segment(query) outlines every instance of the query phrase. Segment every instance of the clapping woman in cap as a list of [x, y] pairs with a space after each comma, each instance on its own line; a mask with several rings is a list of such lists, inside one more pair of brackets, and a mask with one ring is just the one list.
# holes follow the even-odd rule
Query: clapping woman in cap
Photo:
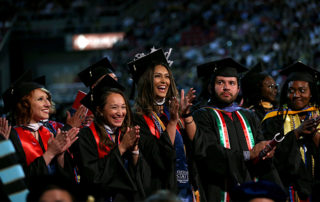
[[267, 113], [262, 123], [265, 137], [271, 139], [278, 132], [285, 137], [281, 144], [277, 144], [277, 149], [275, 153], [275, 164], [278, 170], [283, 183], [287, 187], [290, 194], [290, 201], [305, 200], [310, 198], [311, 191], [311, 187], [320, 182], [320, 171], [319, 140], [320, 136], [319, 129], [319, 125], [320, 121], [319, 116], [319, 97], [317, 89], [317, 84], [319, 77], [319, 71], [300, 62], [296, 62], [283, 69], [280, 73], [288, 77], [287, 78], [281, 90], [280, 97], [280, 109]]
[[126, 201], [131, 201], [142, 200], [145, 196], [142, 188], [140, 179], [141, 161], [138, 144], [139, 138], [139, 126], [132, 126], [132, 117], [129, 104], [123, 93], [124, 88], [107, 74], [86, 96], [81, 102], [85, 106], [91, 110], [94, 114], [94, 120], [89, 127], [85, 127], [81, 129], [79, 134], [78, 149], [74, 152], [80, 176], [80, 182], [84, 187], [88, 194], [93, 195], [97, 201], [115, 201], [119, 200]]
[[[190, 176], [190, 167], [188, 164], [186, 154], [184, 147], [184, 142], [182, 134], [185, 130], [183, 122], [180, 119], [180, 109], [185, 115], [190, 109], [191, 103], [195, 96], [192, 94], [195, 92], [192, 88], [187, 94], [187, 100], [183, 94], [181, 97], [181, 102], [178, 101], [178, 93], [172, 73], [169, 67], [169, 63], [167, 59], [168, 55], [166, 56], [162, 49], [152, 50], [148, 55], [138, 54], [136, 59], [128, 64], [134, 81], [137, 85], [138, 94], [136, 98], [136, 113], [133, 121], [140, 126], [140, 135], [139, 148], [151, 168], [152, 183], [147, 193], [153, 193], [160, 189], [168, 189], [185, 201], [192, 201], [192, 192]], [[191, 121], [184, 124], [194, 124], [191, 116]]]
[[66, 132], [58, 130], [56, 135], [52, 134], [40, 121], [49, 118], [49, 110], [51, 106], [51, 96], [49, 92], [39, 84], [26, 79], [27, 77], [24, 75], [15, 82], [15, 84], [6, 91], [3, 97], [5, 102], [5, 106], [7, 110], [12, 112], [16, 124], [12, 131], [11, 130], [10, 138], [15, 146], [22, 165], [24, 169], [28, 182], [32, 181], [32, 177], [43, 175], [55, 174], [73, 178], [73, 168], [69, 163], [70, 157], [66, 151], [77, 139], [78, 129], [73, 128]]

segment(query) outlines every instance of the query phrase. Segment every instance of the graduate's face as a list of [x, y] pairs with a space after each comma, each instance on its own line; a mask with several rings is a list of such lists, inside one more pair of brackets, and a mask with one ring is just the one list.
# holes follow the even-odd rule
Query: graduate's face
[[236, 99], [238, 95], [240, 89], [238, 83], [238, 81], [236, 77], [231, 77], [217, 76], [215, 79], [214, 87], [216, 96], [219, 101], [226, 104], [232, 104]]
[[153, 81], [154, 94], [156, 97], [156, 99], [162, 99], [166, 97], [170, 84], [170, 76], [168, 71], [167, 68], [162, 65], [157, 65], [154, 70]]
[[297, 110], [303, 109], [305, 107], [309, 104], [311, 97], [311, 91], [309, 85], [309, 83], [305, 81], [290, 81], [288, 84], [288, 91], [287, 96], [289, 100], [289, 105], [292, 109]]
[[263, 80], [262, 85], [262, 97], [267, 101], [273, 102], [277, 99], [276, 98], [278, 91], [278, 86], [272, 77], [268, 76]]
[[42, 195], [39, 200], [41, 202], [71, 202], [73, 201], [72, 197], [69, 192], [65, 191], [66, 190], [56, 189], [51, 189], [42, 194]]
[[117, 127], [121, 127], [122, 124], [126, 116], [127, 112], [126, 104], [124, 99], [121, 94], [115, 93], [111, 93], [106, 99], [106, 105], [105, 103], [103, 110], [102, 108], [102, 112], [104, 119], [108, 125], [112, 128]]
[[35, 89], [32, 93], [31, 98], [30, 96], [31, 112], [31, 116], [30, 123], [36, 123], [40, 121], [41, 120], [50, 118], [49, 117], [49, 115], [51, 104], [49, 97], [47, 93], [40, 89]]

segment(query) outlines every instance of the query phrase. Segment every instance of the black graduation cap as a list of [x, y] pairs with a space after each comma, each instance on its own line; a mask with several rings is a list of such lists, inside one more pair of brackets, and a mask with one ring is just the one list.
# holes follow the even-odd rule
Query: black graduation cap
[[264, 66], [261, 62], [259, 62], [251, 68], [250, 67], [249, 71], [246, 72], [246, 75], [255, 74], [263, 72], [265, 67]]
[[160, 63], [165, 64], [169, 66], [167, 59], [162, 49], [158, 49], [146, 55], [143, 54], [138, 56], [139, 58], [132, 61], [128, 63], [129, 68], [129, 72], [130, 72], [134, 81], [134, 82], [138, 83], [138, 81], [141, 76], [149, 66], [150, 64], [155, 63]]
[[254, 182], [254, 181], [244, 183], [235, 187], [230, 193], [231, 199], [238, 201], [250, 201], [251, 199], [258, 198], [266, 198], [271, 199], [277, 202], [278, 201], [286, 201], [287, 195], [285, 191], [278, 185], [272, 182], [264, 180], [259, 180], [258, 182]]
[[43, 88], [43, 85], [32, 80], [32, 72], [29, 70], [24, 73], [7, 89], [2, 96], [3, 98], [5, 108], [5, 112], [7, 112], [14, 108], [16, 104], [23, 96], [27, 95], [33, 90], [39, 88]]
[[199, 78], [204, 77], [209, 77], [213, 74], [217, 76], [234, 77], [238, 77], [240, 72], [241, 73], [247, 71], [248, 69], [244, 66], [237, 62], [231, 58], [225, 58], [223, 59], [214, 61], [203, 64], [197, 66], [197, 74]]
[[102, 103], [97, 103], [99, 100], [99, 98], [103, 92], [109, 89], [114, 88], [118, 89], [122, 91], [125, 91], [125, 87], [124, 87], [119, 83], [111, 77], [109, 75], [105, 75], [105, 77], [92, 89], [91, 90], [80, 102], [82, 104], [93, 112], [97, 111], [96, 110], [95, 107]]
[[305, 81], [313, 83], [317, 81], [316, 80], [319, 76], [320, 72], [319, 72], [315, 69], [302, 63], [302, 62], [299, 61], [289, 65], [282, 70], [281, 69], [280, 74], [288, 76], [287, 77], [287, 81]]
[[[267, 74], [268, 73], [264, 72], [264, 65], [260, 62], [259, 62], [251, 68], [246, 73], [241, 79], [242, 85], [244, 84], [253, 85], [257, 82], [257, 79], [261, 79], [262, 75], [264, 78]], [[257, 78], [258, 77], [260, 78]]]
[[46, 79], [45, 75], [38, 77], [34, 79], [33, 78], [33, 82], [37, 83], [43, 86], [46, 86]]
[[80, 79], [87, 87], [91, 87], [92, 85], [96, 83], [96, 81], [104, 75], [111, 73], [112, 73], [115, 71], [108, 58], [103, 58], [103, 59], [88, 67], [82, 71], [78, 73], [78, 75]]

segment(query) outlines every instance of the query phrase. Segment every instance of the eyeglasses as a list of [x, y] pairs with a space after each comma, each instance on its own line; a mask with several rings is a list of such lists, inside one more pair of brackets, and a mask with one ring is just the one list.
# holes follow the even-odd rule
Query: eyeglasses
[[279, 88], [279, 84], [274, 84], [276, 83], [272, 84], [269, 84], [267, 87], [271, 89], [278, 89]]

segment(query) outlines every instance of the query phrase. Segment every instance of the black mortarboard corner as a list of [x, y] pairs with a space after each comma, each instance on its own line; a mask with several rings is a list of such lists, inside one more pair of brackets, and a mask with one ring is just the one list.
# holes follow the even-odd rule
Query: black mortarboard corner
[[24, 73], [7, 89], [2, 96], [3, 97], [5, 112], [7, 112], [13, 109], [18, 101], [23, 97], [28, 94], [33, 90], [39, 88], [44, 88], [42, 87], [44, 86], [39, 83], [32, 80], [32, 75], [31, 71], [27, 71]]
[[90, 90], [90, 92], [79, 102], [82, 104], [93, 112], [97, 111], [95, 110], [96, 106], [100, 105], [102, 103], [96, 103], [99, 102], [99, 98], [102, 94], [104, 92], [108, 90], [109, 89], [114, 88], [118, 89], [122, 91], [125, 91], [125, 88], [119, 83], [111, 77], [108, 75], [106, 75], [94, 88]]
[[320, 73], [315, 69], [302, 63], [302, 62], [299, 61], [289, 65], [282, 70], [281, 69], [280, 74], [288, 76], [286, 81], [304, 81], [308, 82], [315, 83], [319, 77]]
[[43, 74], [43, 76], [38, 77], [34, 79], [33, 78], [33, 82], [37, 83], [43, 86], [46, 86], [46, 78]]
[[112, 73], [115, 71], [108, 58], [103, 58], [103, 59], [88, 67], [82, 71], [78, 73], [78, 75], [80, 79], [87, 87], [91, 87], [92, 85], [96, 83], [96, 81], [104, 75], [111, 73]]
[[[258, 62], [258, 63], [248, 70], [245, 75], [241, 78], [241, 84], [244, 88], [247, 85], [249, 85], [252, 87], [255, 87], [250, 85], [255, 85], [256, 85], [258, 80], [263, 79], [260, 77], [264, 77], [264, 78], [268, 75], [267, 72], [264, 71], [264, 65], [260, 62]], [[255, 86], [259, 88], [261, 87], [259, 86]]]
[[259, 63], [258, 63], [248, 70], [246, 73], [243, 77], [243, 78], [248, 77], [248, 78], [252, 76], [253, 75], [261, 73], [264, 71], [264, 67], [260, 61]]
[[158, 49], [156, 50], [152, 50], [151, 53], [150, 53], [146, 55], [144, 53], [140, 53], [136, 55], [134, 60], [128, 63], [129, 68], [129, 72], [130, 72], [135, 83], [138, 83], [138, 81], [141, 76], [150, 65], [150, 64], [155, 63], [161, 63], [170, 66], [169, 62], [167, 58], [170, 56], [171, 50], [171, 48], [169, 51], [166, 56], [162, 49]]
[[204, 77], [211, 77], [211, 75], [219, 76], [232, 77], [238, 77], [240, 73], [247, 71], [248, 69], [244, 66], [237, 62], [231, 58], [225, 58], [223, 59], [214, 61], [203, 64], [197, 66], [197, 73], [199, 78]]
[[272, 182], [264, 180], [260, 180], [257, 182], [252, 182], [254, 181], [244, 183], [240, 185], [235, 187], [230, 193], [231, 199], [235, 201], [250, 201], [251, 199], [260, 198], [266, 198], [271, 199], [277, 202], [280, 201], [286, 201], [287, 195], [285, 191], [278, 185]]

